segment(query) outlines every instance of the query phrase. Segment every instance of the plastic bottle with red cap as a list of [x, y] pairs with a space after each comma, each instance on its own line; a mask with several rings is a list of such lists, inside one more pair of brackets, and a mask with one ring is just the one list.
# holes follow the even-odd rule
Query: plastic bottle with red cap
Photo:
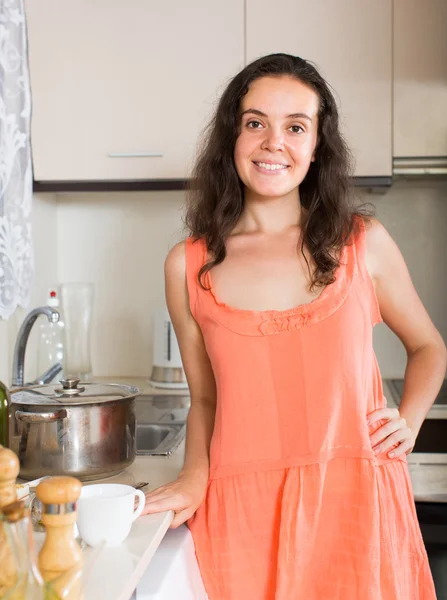
[[[41, 322], [39, 328], [39, 334], [37, 360], [37, 375], [41, 375], [57, 362], [64, 364], [64, 348], [65, 328], [62, 313], [59, 320], [55, 323], [50, 322], [45, 318], [41, 318]], [[59, 299], [55, 290], [51, 290], [46, 304], [51, 307], [61, 312]]]

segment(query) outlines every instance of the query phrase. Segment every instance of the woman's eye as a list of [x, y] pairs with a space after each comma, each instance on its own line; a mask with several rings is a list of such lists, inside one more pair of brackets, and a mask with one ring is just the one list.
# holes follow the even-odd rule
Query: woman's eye
[[302, 126], [298, 125], [293, 125], [289, 128], [294, 132], [292, 133], [297, 133], [304, 132], [304, 130]]
[[251, 128], [256, 129], [260, 128], [262, 126], [260, 122], [256, 121], [250, 121], [247, 123], [247, 127]]

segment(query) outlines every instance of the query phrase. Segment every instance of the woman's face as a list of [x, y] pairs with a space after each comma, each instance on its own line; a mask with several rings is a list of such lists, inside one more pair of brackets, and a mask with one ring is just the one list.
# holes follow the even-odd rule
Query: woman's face
[[242, 98], [240, 112], [240, 133], [235, 146], [234, 157], [236, 169], [241, 180], [248, 189], [258, 195], [272, 198], [285, 196], [297, 188], [303, 180], [313, 159], [317, 141], [319, 100], [317, 95], [311, 88], [294, 78], [286, 76], [275, 77], [267, 76], [252, 82], [246, 95]]

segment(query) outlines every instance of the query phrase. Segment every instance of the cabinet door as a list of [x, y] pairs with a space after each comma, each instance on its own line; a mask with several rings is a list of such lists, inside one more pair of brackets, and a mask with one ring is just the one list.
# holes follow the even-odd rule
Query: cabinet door
[[247, 56], [248, 62], [262, 55], [278, 52], [290, 53], [314, 62], [322, 75], [330, 84], [335, 92], [341, 115], [342, 129], [356, 161], [355, 176], [390, 176], [392, 169], [391, 87], [392, 83], [391, 24], [391, 0], [313, 0], [276, 0], [274, 5], [268, 0], [247, 0]]
[[244, 65], [243, 0], [227, 0], [221, 3], [198, 0], [183, 2], [172, 0], [131, 0], [126, 3], [106, 0], [26, 0], [33, 107], [32, 138], [35, 180], [112, 180], [182, 178], [187, 177], [200, 133], [212, 112], [217, 96], [229, 78]]
[[447, 156], [447, 0], [394, 0], [394, 157], [422, 157]]

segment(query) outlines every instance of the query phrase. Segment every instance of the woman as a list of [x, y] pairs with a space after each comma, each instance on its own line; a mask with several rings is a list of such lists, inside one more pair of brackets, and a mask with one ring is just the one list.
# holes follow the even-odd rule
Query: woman
[[[252, 62], [230, 82], [220, 101], [196, 167], [192, 197], [187, 216], [191, 237], [171, 249], [165, 265], [167, 303], [178, 339], [191, 393], [185, 463], [179, 479], [147, 495], [146, 513], [174, 509], [173, 528], [187, 521], [191, 531], [209, 600], [434, 600], [435, 592], [415, 512], [406, 460], [425, 416], [438, 393], [446, 366], [446, 348], [417, 296], [400, 252], [383, 226], [349, 203], [349, 154], [340, 135], [336, 105], [325, 81], [310, 63], [293, 56], [278, 53]], [[382, 319], [400, 337], [409, 355], [401, 410], [387, 408], [372, 344], [372, 327]]]

